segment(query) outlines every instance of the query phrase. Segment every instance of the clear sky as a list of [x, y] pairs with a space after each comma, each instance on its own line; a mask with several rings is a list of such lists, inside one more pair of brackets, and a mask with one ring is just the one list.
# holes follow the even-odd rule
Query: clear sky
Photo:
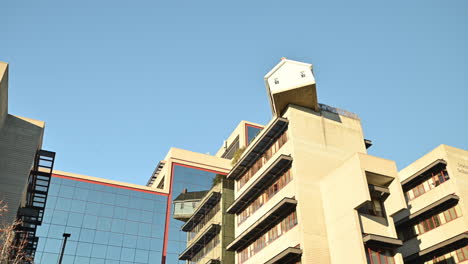
[[265, 124], [272, 118], [262, 77], [283, 57], [313, 63], [319, 101], [357, 113], [362, 119], [365, 136], [375, 142], [369, 154], [395, 160], [400, 169], [442, 143], [468, 150], [468, 0], [440, 1], [425, 0], [367, 1], [162, 1], [82, 0], [78, 1], [48, 0], [36, 1], [17, 0], [0, 2], [0, 60], [10, 62], [9, 113], [46, 121], [44, 149], [57, 151], [56, 169], [139, 184], [145, 184], [157, 163], [172, 146], [213, 155], [241, 119]]

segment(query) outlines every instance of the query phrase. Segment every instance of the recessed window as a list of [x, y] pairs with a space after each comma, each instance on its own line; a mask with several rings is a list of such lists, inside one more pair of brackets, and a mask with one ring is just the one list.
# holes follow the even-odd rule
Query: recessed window
[[370, 202], [366, 202], [360, 209], [359, 207], [359, 212], [365, 214], [374, 216], [385, 217], [384, 206], [382, 199], [379, 197], [373, 195], [371, 196], [371, 200]]

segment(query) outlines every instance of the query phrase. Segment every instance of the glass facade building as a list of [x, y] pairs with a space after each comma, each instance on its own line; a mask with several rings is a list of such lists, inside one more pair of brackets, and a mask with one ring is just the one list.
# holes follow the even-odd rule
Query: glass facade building
[[[172, 163], [172, 181], [170, 193], [171, 201], [186, 189], [190, 192], [206, 191], [212, 188], [214, 179], [218, 174], [225, 175], [225, 173], [209, 170], [178, 163]], [[169, 264], [186, 263], [185, 261], [179, 260], [179, 254], [184, 251], [187, 245], [187, 233], [180, 230], [184, 222], [173, 218], [172, 215], [173, 211], [173, 204], [170, 205], [171, 211], [171, 219], [168, 219], [168, 238], [166, 259], [165, 263]]]
[[161, 263], [167, 203], [167, 194], [93, 181], [57, 175], [52, 177], [43, 223], [38, 227], [36, 235], [39, 237], [38, 246], [34, 262], [38, 264], [54, 264], [58, 262], [62, 246], [64, 233], [70, 234], [66, 244], [62, 264], [100, 264]]

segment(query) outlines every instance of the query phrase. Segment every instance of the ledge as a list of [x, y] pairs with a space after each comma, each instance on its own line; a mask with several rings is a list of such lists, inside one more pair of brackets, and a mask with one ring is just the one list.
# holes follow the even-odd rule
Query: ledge
[[373, 234], [363, 234], [363, 240], [364, 244], [371, 246], [384, 247], [391, 248], [395, 248], [399, 247], [403, 245], [402, 241], [398, 239], [379, 235]]
[[400, 226], [404, 224], [410, 224], [415, 222], [422, 218], [423, 218], [429, 214], [432, 214], [435, 210], [435, 212], [442, 211], [452, 205], [454, 205], [459, 201], [459, 197], [458, 196], [454, 194], [450, 194], [429, 205], [406, 217], [402, 219], [395, 223], [395, 226]]
[[401, 184], [403, 186], [407, 184], [426, 172], [435, 166], [439, 164], [445, 164], [446, 166], [447, 162], [445, 160], [441, 159], [438, 159], [436, 160], [414, 174], [408, 178], [402, 181]]
[[292, 163], [292, 157], [282, 154], [251, 184], [232, 204], [227, 210], [227, 212], [232, 214], [241, 212], [243, 210], [253, 201], [258, 197], [257, 193], [258, 194], [267, 189], [270, 183], [275, 180], [276, 176], [281, 173], [283, 173], [288, 166]]
[[199, 236], [199, 238], [195, 241], [189, 244], [189, 245], [179, 256], [179, 260], [189, 260], [204, 247], [207, 241], [209, 241], [220, 231], [221, 227], [219, 224], [211, 224], [211, 226], [203, 232], [203, 234]]
[[292, 198], [284, 198], [279, 202], [257, 221], [236, 238], [232, 243], [227, 246], [227, 250], [234, 251], [241, 250], [247, 246], [256, 239], [262, 235], [265, 231], [274, 226], [295, 209], [297, 204], [296, 200]]
[[275, 138], [281, 133], [285, 130], [288, 124], [288, 120], [280, 117], [274, 120], [272, 124], [268, 127], [263, 129], [260, 135], [249, 145], [244, 154], [234, 166], [226, 177], [228, 179], [237, 179], [244, 174], [247, 169], [263, 154], [264, 150], [270, 146]]
[[427, 259], [431, 259], [435, 256], [439, 256], [457, 249], [464, 246], [468, 243], [468, 233], [463, 233], [456, 236], [439, 243], [428, 248], [420, 251], [419, 252], [409, 256], [404, 259], [404, 262], [412, 264], [415, 263], [421, 263], [421, 261], [425, 261]]
[[219, 201], [221, 197], [221, 193], [219, 192], [213, 192], [210, 194], [202, 200], [193, 214], [181, 228], [182, 231], [187, 232], [192, 230], [194, 226], [200, 222], [208, 211], [214, 207]]
[[302, 254], [302, 249], [293, 247], [289, 247], [284, 250], [263, 264], [290, 264], [295, 263], [300, 260], [300, 258]]

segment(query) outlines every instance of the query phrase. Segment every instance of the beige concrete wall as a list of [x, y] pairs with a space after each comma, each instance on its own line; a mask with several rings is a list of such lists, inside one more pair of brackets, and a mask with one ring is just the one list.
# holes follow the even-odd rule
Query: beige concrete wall
[[400, 249], [400, 250], [405, 257], [438, 244], [445, 240], [465, 232], [468, 228], [468, 151], [444, 145], [440, 145], [399, 172], [400, 179], [406, 179], [414, 175], [422, 169], [439, 159], [444, 159], [447, 163], [447, 170], [451, 179], [408, 202], [408, 210], [397, 214], [396, 221], [408, 215], [416, 212], [450, 194], [456, 194], [460, 199], [458, 203], [463, 216], [418, 236], [406, 242]]
[[3, 127], [0, 131], [0, 199], [4, 201], [8, 204], [10, 210], [3, 220], [10, 223], [15, 218], [17, 210], [24, 196], [25, 189], [30, 172], [33, 165], [36, 152], [41, 148], [44, 128], [44, 122], [15, 116], [7, 114]]
[[8, 113], [8, 64], [3, 62], [0, 62], [0, 130], [2, 129], [5, 119]]
[[[366, 259], [362, 237], [362, 233], [373, 234], [388, 237], [397, 238], [396, 232], [391, 214], [395, 211], [400, 211], [406, 207], [403, 195], [400, 188], [391, 188], [399, 185], [395, 163], [391, 161], [360, 153], [357, 153], [325, 177], [321, 182], [321, 189], [330, 253], [331, 263], [365, 263]], [[371, 200], [368, 185], [368, 172], [376, 173], [393, 179], [389, 187], [390, 193], [384, 203], [388, 217], [385, 218], [359, 214], [356, 209], [365, 202]], [[400, 255], [395, 256], [396, 263], [403, 263]]]
[[320, 181], [330, 172], [355, 153], [359, 152], [366, 153], [361, 125], [359, 120], [349, 118], [328, 113], [322, 113], [330, 118], [325, 117], [311, 110], [292, 105], [288, 108], [284, 116], [289, 119], [288, 137], [291, 145], [293, 161], [292, 170], [295, 177], [296, 198], [299, 202], [297, 207], [298, 221], [302, 231], [301, 244], [303, 251], [302, 259], [304, 263], [331, 263], [327, 234], [327, 230], [320, 187]]
[[361, 263], [365, 263], [366, 258], [363, 244], [362, 235], [358, 213], [355, 209], [365, 201], [370, 200], [370, 196], [365, 175], [360, 163], [358, 155], [354, 155], [339, 167], [326, 176], [320, 183], [320, 190], [323, 198], [324, 218], [328, 237], [327, 241], [330, 252], [330, 263]]
[[462, 212], [463, 216], [463, 221], [468, 228], [468, 151], [460, 149], [445, 145], [442, 145], [446, 152], [447, 162], [448, 163], [447, 168], [449, 174], [452, 179], [440, 186], [442, 186], [447, 183], [451, 182], [451, 185], [455, 187], [455, 193], [460, 197], [459, 206]]

